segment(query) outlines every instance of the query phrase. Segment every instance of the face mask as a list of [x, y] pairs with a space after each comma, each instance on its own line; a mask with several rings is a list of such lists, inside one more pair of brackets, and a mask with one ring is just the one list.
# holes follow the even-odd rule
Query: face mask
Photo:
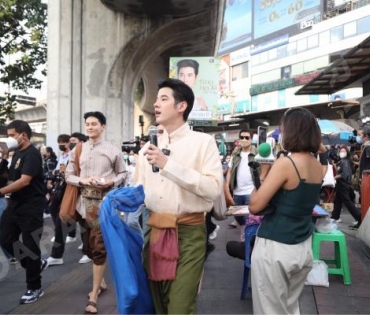
[[347, 153], [345, 152], [340, 152], [339, 155], [341, 159], [342, 157], [342, 159], [347, 157]]
[[358, 144], [362, 144], [362, 137], [358, 135], [357, 137], [356, 135], [356, 141]]
[[77, 143], [70, 143], [69, 145], [69, 149], [72, 150], [73, 150]]
[[242, 139], [238, 141], [240, 142], [239, 143], [241, 147], [247, 147], [250, 143], [248, 140]]
[[128, 155], [124, 155], [123, 158], [126, 162], [128, 159]]
[[135, 157], [133, 156], [129, 156], [129, 160], [131, 164], [135, 164]]
[[64, 145], [59, 145], [59, 150], [63, 152], [66, 151], [66, 146]]
[[[7, 137], [9, 138], [6, 138], [5, 143], [7, 144], [8, 150], [13, 150], [18, 148], [20, 144], [17, 143], [19, 142], [15, 139], [11, 137]], [[18, 136], [17, 140], [19, 138]]]

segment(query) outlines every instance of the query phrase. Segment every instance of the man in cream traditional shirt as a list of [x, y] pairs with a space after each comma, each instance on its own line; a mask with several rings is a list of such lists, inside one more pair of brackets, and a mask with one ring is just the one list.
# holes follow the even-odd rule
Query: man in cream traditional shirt
[[[147, 223], [149, 227], [145, 234], [144, 263], [148, 272], [152, 294], [157, 314], [186, 314], [195, 313], [196, 298], [204, 264], [207, 238], [204, 213], [212, 209], [214, 200], [220, 195], [223, 180], [219, 159], [219, 153], [214, 139], [206, 134], [192, 131], [186, 122], [194, 102], [194, 95], [190, 87], [181, 81], [174, 79], [167, 79], [160, 83], [156, 101], [154, 105], [156, 122], [163, 125], [165, 129], [164, 133], [158, 139], [158, 147], [148, 142], [139, 153], [138, 176], [138, 182], [144, 185], [145, 193], [145, 203], [150, 212], [150, 216]], [[159, 168], [159, 172], [152, 172], [153, 165]], [[170, 150], [169, 156], [163, 153], [163, 149]]]
[[103, 278], [106, 262], [106, 253], [98, 220], [98, 213], [101, 201], [103, 197], [112, 187], [116, 187], [124, 181], [125, 175], [125, 167], [123, 157], [121, 151], [108, 142], [103, 140], [103, 133], [105, 129], [106, 121], [105, 116], [99, 111], [84, 113], [86, 133], [89, 138], [88, 141], [82, 144], [82, 150], [79, 158], [80, 172], [79, 176], [76, 175], [75, 154], [77, 148], [73, 150], [66, 171], [66, 181], [70, 184], [81, 187], [81, 193], [77, 206], [77, 210], [83, 219], [80, 223], [81, 227], [87, 230], [85, 234], [88, 239], [87, 243], [88, 247], [87, 251], [89, 258], [93, 260], [93, 288], [89, 295], [89, 299], [84, 313], [96, 314], [98, 312], [97, 305], [98, 296], [106, 289], [106, 284]]

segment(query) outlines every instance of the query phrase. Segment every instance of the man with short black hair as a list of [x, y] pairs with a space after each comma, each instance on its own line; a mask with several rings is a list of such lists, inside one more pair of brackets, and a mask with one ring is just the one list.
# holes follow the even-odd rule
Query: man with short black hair
[[[257, 153], [257, 149], [252, 144], [252, 133], [247, 130], [241, 130], [239, 133], [239, 148], [230, 160], [226, 177], [226, 182], [231, 192], [232, 192], [235, 205], [246, 205], [249, 203], [250, 195], [255, 188], [252, 177], [252, 171], [248, 164], [253, 161], [255, 156]], [[239, 225], [241, 225], [243, 231], [246, 220], [245, 216], [235, 216], [235, 221], [229, 224], [230, 227], [235, 228]]]
[[[138, 183], [143, 184], [145, 191], [145, 204], [150, 214], [145, 235], [144, 256], [144, 263], [147, 270], [155, 309], [157, 314], [194, 314], [196, 310], [196, 299], [204, 265], [207, 238], [204, 212], [208, 212], [213, 208], [213, 203], [221, 193], [223, 180], [218, 154], [218, 150], [215, 140], [209, 135], [191, 130], [187, 120], [194, 103], [194, 94], [189, 86], [180, 80], [172, 79], [166, 79], [158, 85], [157, 99], [154, 104], [154, 110], [157, 123], [164, 125], [165, 133], [158, 138], [158, 146], [148, 143], [139, 151], [138, 178]], [[153, 166], [158, 168], [159, 172], [153, 172]]]
[[[9, 171], [9, 176], [10, 184], [0, 189], [0, 196], [11, 194], [8, 206], [1, 219], [0, 228], [0, 241], [2, 246], [21, 263], [22, 267], [26, 270], [27, 291], [20, 299], [21, 304], [33, 303], [44, 294], [41, 285], [41, 272], [48, 267], [47, 260], [41, 260], [40, 240], [43, 230], [43, 212], [46, 202], [46, 190], [44, 185], [43, 166], [42, 158], [39, 150], [34, 147], [30, 141], [32, 134], [31, 129], [27, 122], [20, 120], [14, 120], [7, 127], [7, 133], [9, 137], [8, 148], [13, 141], [15, 151]], [[22, 240], [19, 239], [21, 234]]]
[[81, 227], [87, 231], [88, 245], [87, 253], [89, 258], [93, 261], [93, 286], [92, 290], [88, 295], [89, 299], [84, 313], [95, 314], [98, 312], [97, 303], [99, 295], [106, 290], [106, 284], [103, 277], [106, 264], [106, 251], [100, 228], [98, 215], [101, 201], [107, 192], [111, 189], [120, 185], [125, 180], [125, 165], [121, 151], [108, 142], [103, 139], [103, 135], [106, 125], [106, 118], [101, 112], [97, 111], [84, 113], [86, 133], [88, 137], [88, 141], [82, 144], [82, 150], [79, 159], [80, 174], [77, 176], [76, 171], [75, 150], [72, 151], [71, 157], [66, 172], [66, 179], [67, 183], [80, 187], [79, 201], [77, 203], [77, 210], [84, 220], [84, 222], [80, 222]]

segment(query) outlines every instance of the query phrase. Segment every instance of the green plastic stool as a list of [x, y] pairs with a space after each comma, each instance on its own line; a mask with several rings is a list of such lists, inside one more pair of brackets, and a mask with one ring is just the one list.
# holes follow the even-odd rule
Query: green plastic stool
[[335, 259], [321, 259], [321, 260], [325, 261], [328, 265], [335, 264], [335, 268], [328, 266], [328, 274], [342, 275], [344, 284], [348, 285], [352, 284], [349, 264], [348, 257], [346, 238], [345, 234], [339, 230], [335, 230], [330, 233], [326, 233], [314, 232], [312, 242], [313, 255], [313, 259], [320, 260], [320, 247], [320, 243], [324, 241], [329, 242], [334, 242], [335, 248]]

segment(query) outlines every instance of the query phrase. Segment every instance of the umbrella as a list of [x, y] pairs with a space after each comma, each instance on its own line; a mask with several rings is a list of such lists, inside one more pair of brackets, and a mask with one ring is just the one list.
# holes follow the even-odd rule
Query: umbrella
[[280, 130], [281, 129], [276, 129], [272, 131], [273, 132], [268, 133], [268, 137], [272, 137], [273, 138], [277, 141], [279, 140]]
[[355, 129], [354, 128], [340, 121], [328, 120], [323, 119], [325, 120], [318, 120], [318, 124], [321, 130], [322, 135], [323, 134], [338, 134], [338, 135], [342, 132], [351, 132]]

